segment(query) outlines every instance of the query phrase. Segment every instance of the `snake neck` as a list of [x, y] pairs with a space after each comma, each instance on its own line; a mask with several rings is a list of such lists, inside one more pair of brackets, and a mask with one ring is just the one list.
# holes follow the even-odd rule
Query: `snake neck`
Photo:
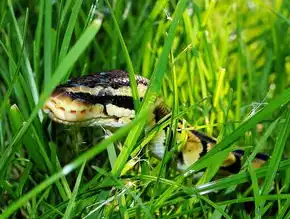
[[155, 122], [157, 122], [164, 118], [166, 116], [171, 113], [171, 110], [169, 109], [161, 98], [158, 98], [156, 102], [155, 107], [153, 112], [155, 116]]

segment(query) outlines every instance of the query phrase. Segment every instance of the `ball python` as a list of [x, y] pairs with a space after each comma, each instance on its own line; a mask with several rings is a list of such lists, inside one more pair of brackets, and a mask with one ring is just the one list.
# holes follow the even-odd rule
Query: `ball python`
[[[113, 70], [115, 71], [102, 72], [72, 79], [63, 84], [57, 86], [44, 105], [43, 110], [55, 122], [67, 125], [90, 126], [101, 126], [108, 129], [113, 129], [121, 127], [129, 123], [135, 116], [134, 106], [129, 77], [127, 72], [120, 70]], [[194, 163], [204, 155], [217, 143], [215, 139], [195, 130], [186, 130], [182, 131], [182, 123], [180, 121], [178, 127], [177, 138], [183, 138], [182, 144], [177, 152], [177, 167], [180, 171], [185, 169]], [[231, 173], [236, 173], [240, 171], [244, 150], [236, 150], [229, 153], [228, 157], [223, 163], [221, 168], [225, 169]], [[161, 159], [165, 152], [165, 144], [166, 130], [162, 129], [149, 143], [149, 148], [153, 155]], [[165, 105], [161, 98], [152, 106], [152, 114], [148, 123], [149, 128], [171, 112]], [[144, 98], [147, 88], [149, 84], [149, 80], [139, 75], [135, 75], [139, 97], [140, 99]], [[268, 155], [258, 153], [253, 162], [254, 167], [258, 167], [264, 164], [268, 159]]]

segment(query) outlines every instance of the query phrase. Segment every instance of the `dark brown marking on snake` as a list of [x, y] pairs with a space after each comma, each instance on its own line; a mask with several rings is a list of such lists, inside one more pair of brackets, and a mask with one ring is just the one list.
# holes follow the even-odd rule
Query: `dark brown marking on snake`
[[268, 161], [270, 157], [269, 155], [263, 153], [259, 153], [257, 154], [256, 154], [255, 158], [258, 159], [265, 161]]
[[234, 162], [228, 166], [224, 167], [221, 167], [222, 170], [225, 170], [233, 174], [235, 174], [239, 172], [241, 168], [242, 164], [241, 158], [243, 157], [239, 156], [236, 156], [234, 153], [235, 159], [236, 157], [235, 161], [236, 162]]
[[[265, 161], [269, 160], [270, 156], [269, 158], [269, 155], [262, 153], [257, 153], [255, 157], [255, 159], [257, 159]], [[240, 158], [244, 156], [245, 152], [244, 150], [238, 149], [239, 150], [235, 150], [231, 153], [233, 153], [235, 157], [240, 157]]]
[[160, 103], [162, 104], [158, 104], [155, 108], [154, 110], [155, 120], [156, 122], [160, 121], [160, 120], [170, 113], [170, 111], [164, 103]]
[[65, 95], [71, 96], [70, 97], [74, 100], [78, 100], [87, 103], [91, 105], [97, 104], [101, 104], [105, 106], [105, 105], [112, 104], [116, 106], [132, 110], [134, 109], [133, 98], [129, 96], [99, 96], [92, 95], [88, 93], [84, 93], [78, 92], [76, 93], [70, 92]]
[[[111, 87], [115, 89], [126, 86], [130, 86], [129, 74], [127, 72], [120, 70], [113, 70], [113, 71], [94, 73], [96, 74], [88, 75], [69, 80], [67, 83], [59, 86], [55, 89], [57, 90], [69, 87], [75, 87], [84, 86], [88, 87], [93, 88], [97, 86], [101, 86], [104, 88]], [[144, 84], [142, 85], [148, 86], [149, 82], [148, 79], [142, 77], [138, 75], [135, 75], [135, 77], [137, 84]]]
[[181, 164], [185, 164], [184, 163], [183, 153], [182, 152], [178, 152], [177, 157], [177, 158]]
[[206, 141], [202, 139], [201, 138], [201, 142], [203, 149], [201, 153], [200, 152], [200, 157], [204, 156], [208, 151], [208, 141]]
[[204, 141], [208, 143], [211, 143], [216, 144], [216, 140], [200, 132], [195, 130], [191, 130], [192, 133], [202, 141]]

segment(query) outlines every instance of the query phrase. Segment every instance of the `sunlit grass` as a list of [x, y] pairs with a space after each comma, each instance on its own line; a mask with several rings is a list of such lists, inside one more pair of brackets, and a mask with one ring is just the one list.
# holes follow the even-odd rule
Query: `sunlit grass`
[[[290, 90], [290, 58], [289, 47], [290, 41], [289, 20], [290, 6], [287, 0], [269, 2], [261, 1], [199, 1], [179, 0], [109, 1], [110, 8], [107, 1], [37, 1], [0, 1], [0, 207], [1, 217], [24, 218], [78, 217], [91, 218], [136, 218], [151, 217], [170, 218], [183, 217], [228, 218], [249, 216], [259, 218], [270, 216], [281, 218], [289, 217], [290, 196], [289, 189], [290, 171], [289, 150], [290, 114], [289, 110]], [[134, 103], [138, 113], [132, 124], [121, 129], [102, 140], [101, 131], [96, 128], [70, 128], [52, 123], [40, 110], [44, 102], [56, 86], [68, 78], [111, 69], [125, 69], [132, 76], [134, 72], [151, 79], [150, 87], [142, 103]], [[219, 139], [217, 146], [185, 172], [177, 172], [171, 149], [175, 146], [168, 144], [167, 155], [162, 161], [152, 157], [146, 146], [155, 133], [164, 127], [176, 127], [176, 122], [182, 117], [197, 129]], [[238, 146], [247, 150], [242, 171], [230, 177], [215, 178], [219, 165], [229, 152]], [[157, 96], [161, 96], [172, 110], [172, 116], [159, 123], [147, 134], [143, 132], [151, 105]], [[258, 152], [267, 152], [271, 157], [268, 166], [255, 170], [249, 165]], [[193, 180], [192, 174], [200, 170], [205, 171], [202, 177]], [[175, 132], [166, 137], [175, 141]], [[112, 144], [124, 146], [121, 151]], [[251, 202], [252, 208], [245, 204]]]

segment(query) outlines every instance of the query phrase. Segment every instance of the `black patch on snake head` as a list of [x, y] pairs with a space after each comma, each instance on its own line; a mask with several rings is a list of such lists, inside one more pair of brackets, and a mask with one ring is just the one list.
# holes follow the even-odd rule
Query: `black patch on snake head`
[[97, 95], [99, 96], [92, 95], [88, 93], [76, 92], [71, 92], [67, 94], [74, 100], [78, 100], [91, 105], [100, 104], [106, 106], [104, 105], [112, 104], [119, 107], [132, 110], [134, 109], [133, 98], [129, 96], [106, 96], [108, 95], [102, 96]]
[[[97, 86], [101, 86], [105, 88], [110, 87], [117, 89], [121, 87], [127, 86], [131, 86], [130, 85], [129, 75], [128, 72], [120, 70], [114, 70], [106, 72], [101, 72], [89, 75], [84, 76], [69, 80], [66, 84], [60, 85], [63, 87], [73, 87], [84, 86], [92, 88]], [[149, 80], [139, 75], [135, 75], [135, 77], [137, 84], [142, 84], [146, 86], [149, 84]]]

